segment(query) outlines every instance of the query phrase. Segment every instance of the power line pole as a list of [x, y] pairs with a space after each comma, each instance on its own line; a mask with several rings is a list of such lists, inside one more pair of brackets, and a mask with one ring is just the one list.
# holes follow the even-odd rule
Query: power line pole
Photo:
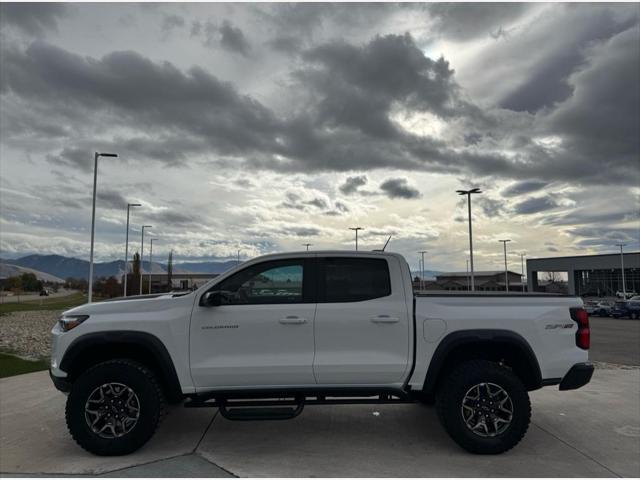
[[471, 194], [479, 194], [483, 192], [478, 188], [474, 188], [469, 190], [457, 190], [456, 192], [460, 195], [466, 195], [468, 199], [468, 209], [469, 231], [470, 258], [471, 276], [471, 290], [475, 291], [474, 267], [473, 256], [472, 229], [471, 204]]
[[509, 291], [508, 270], [507, 263], [507, 259], [506, 244], [511, 241], [510, 239], [507, 239], [503, 240], [499, 240], [499, 242], [502, 242], [504, 247], [504, 255], [505, 275], [505, 287], [507, 294]]
[[358, 232], [359, 230], [363, 230], [365, 228], [359, 227], [349, 227], [349, 229], [355, 231], [355, 248], [357, 252], [358, 250]]
[[306, 244], [301, 244], [306, 247], [306, 251], [309, 251], [309, 246], [313, 246], [312, 245], [311, 243], [304, 243]]
[[240, 263], [240, 250], [237, 250], [237, 265], [241, 264]]

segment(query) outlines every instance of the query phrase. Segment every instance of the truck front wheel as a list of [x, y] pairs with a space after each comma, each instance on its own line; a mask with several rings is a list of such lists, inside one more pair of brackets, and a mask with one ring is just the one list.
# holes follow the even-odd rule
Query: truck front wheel
[[444, 381], [437, 395], [436, 405], [440, 421], [453, 440], [469, 452], [481, 454], [497, 454], [511, 449], [523, 438], [529, 426], [531, 411], [530, 400], [526, 389], [520, 379], [510, 370], [493, 362], [481, 360], [473, 360], [459, 365]]
[[161, 418], [164, 407], [164, 396], [154, 374], [142, 364], [126, 359], [117, 359], [108, 361], [95, 365], [79, 376], [73, 385], [66, 402], [66, 419], [68, 428], [75, 441], [85, 450], [98, 455], [123, 455], [135, 451], [147, 442], [154, 433]]

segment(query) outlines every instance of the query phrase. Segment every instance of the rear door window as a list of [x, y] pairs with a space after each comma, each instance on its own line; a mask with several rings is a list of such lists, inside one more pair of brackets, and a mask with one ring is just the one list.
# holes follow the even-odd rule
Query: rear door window
[[350, 302], [357, 302], [389, 296], [391, 292], [391, 284], [388, 264], [385, 259], [366, 258], [328, 257], [320, 260], [319, 274], [320, 274], [319, 302], [327, 303]]

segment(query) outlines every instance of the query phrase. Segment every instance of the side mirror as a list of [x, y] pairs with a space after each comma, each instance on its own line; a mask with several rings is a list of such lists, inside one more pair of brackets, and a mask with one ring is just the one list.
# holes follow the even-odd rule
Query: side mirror
[[222, 302], [222, 297], [220, 291], [212, 291], [206, 293], [203, 297], [201, 304], [202, 306], [211, 307], [220, 306]]

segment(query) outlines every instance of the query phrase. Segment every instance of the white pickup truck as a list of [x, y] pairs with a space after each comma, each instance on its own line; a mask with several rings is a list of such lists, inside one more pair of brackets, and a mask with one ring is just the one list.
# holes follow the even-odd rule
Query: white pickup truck
[[474, 453], [500, 453], [516, 445], [527, 431], [531, 410], [528, 391], [557, 384], [561, 390], [576, 389], [589, 382], [594, 368], [587, 360], [590, 337], [588, 317], [579, 298], [563, 296], [439, 292], [414, 296], [409, 266], [401, 255], [381, 252], [318, 251], [271, 255], [255, 258], [223, 274], [193, 292], [128, 297], [80, 306], [64, 313], [52, 331], [53, 345], [50, 374], [56, 388], [68, 394], [66, 417], [71, 436], [85, 449], [99, 455], [122, 455], [138, 449], [153, 435], [167, 403], [183, 402], [185, 407], [217, 407], [225, 418], [241, 420], [271, 420], [293, 418], [308, 404], [435, 402], [443, 427], [460, 446]]

